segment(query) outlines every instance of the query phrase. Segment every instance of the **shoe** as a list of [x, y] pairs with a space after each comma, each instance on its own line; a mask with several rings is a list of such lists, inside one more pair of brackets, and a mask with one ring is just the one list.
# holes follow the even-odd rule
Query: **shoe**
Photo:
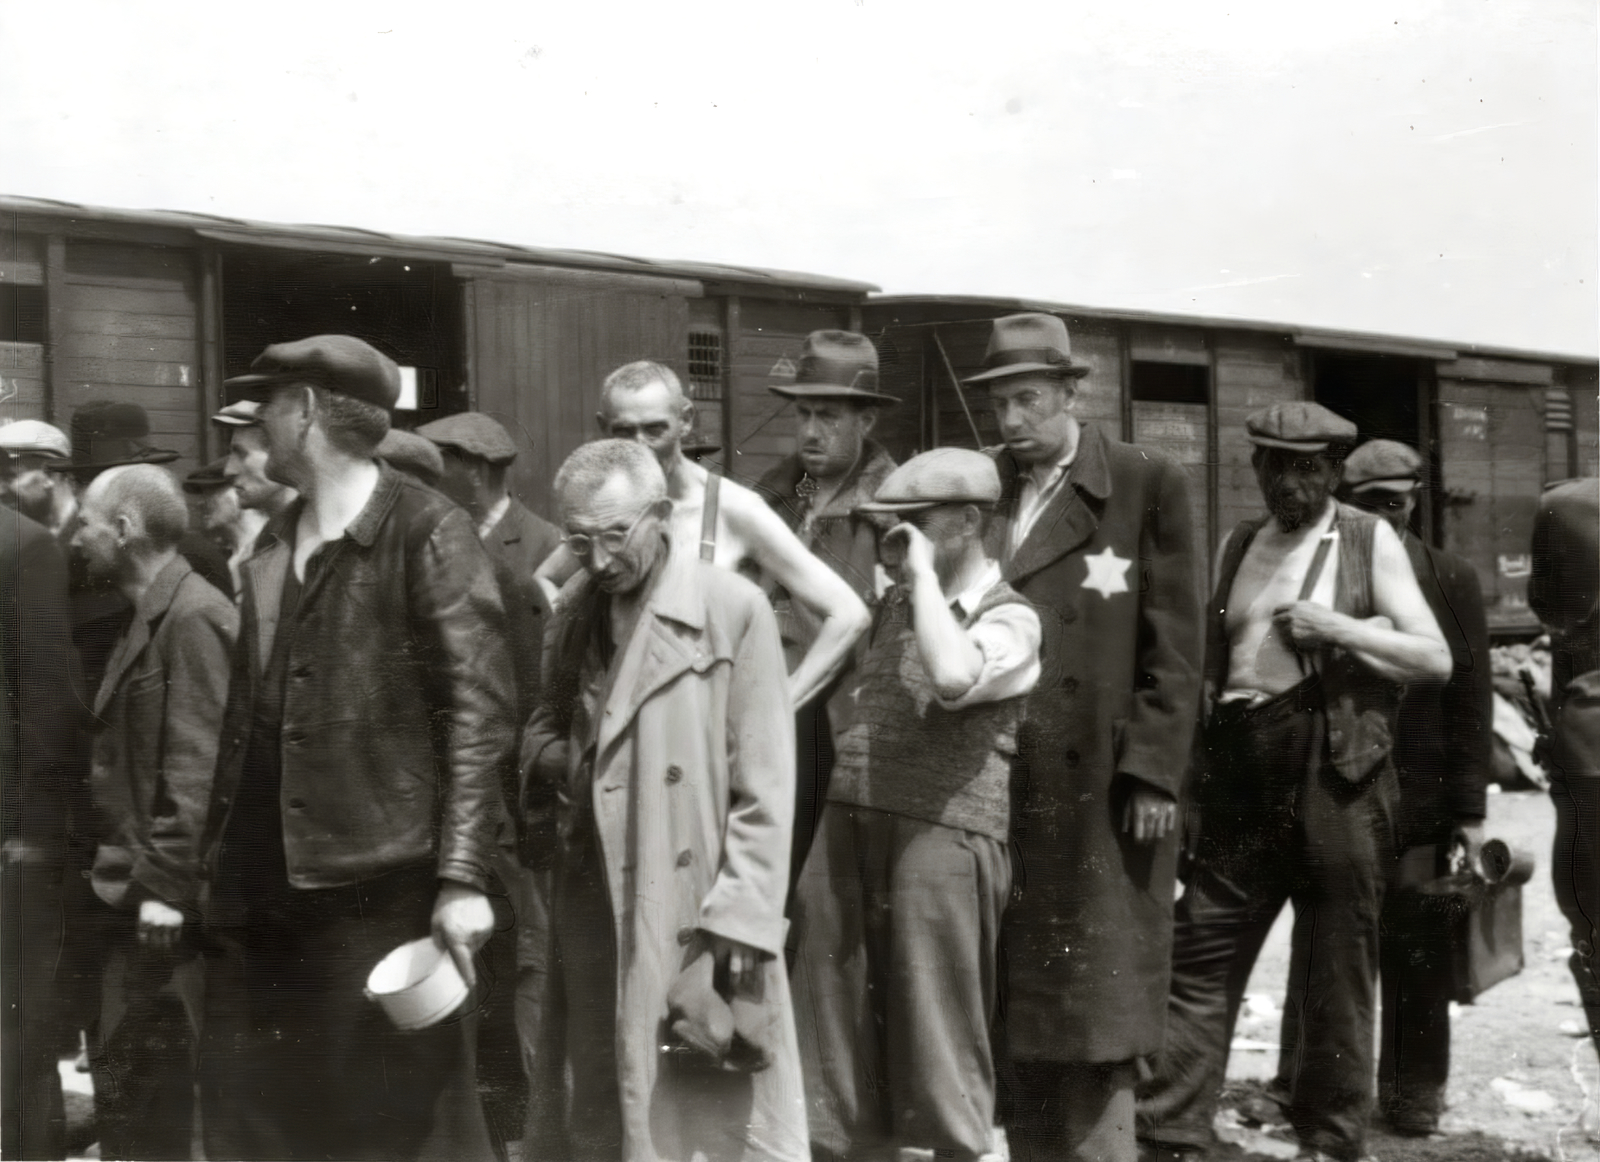
[[1438, 1115], [1422, 1111], [1397, 1112], [1385, 1114], [1384, 1123], [1387, 1129], [1396, 1136], [1411, 1138], [1423, 1138], [1431, 1136], [1438, 1131], [1439, 1123]]
[[1175, 1146], [1141, 1140], [1137, 1144], [1137, 1162], [1202, 1162], [1206, 1154], [1206, 1148], [1197, 1146]]

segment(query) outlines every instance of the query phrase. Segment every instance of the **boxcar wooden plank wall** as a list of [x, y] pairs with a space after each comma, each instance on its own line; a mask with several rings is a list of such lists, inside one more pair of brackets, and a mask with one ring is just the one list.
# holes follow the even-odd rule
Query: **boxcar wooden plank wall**
[[794, 449], [794, 409], [768, 389], [772, 384], [785, 381], [772, 375], [781, 358], [797, 364], [806, 335], [813, 330], [847, 327], [850, 309], [843, 305], [805, 303], [741, 296], [739, 303], [739, 327], [735, 333], [724, 337], [731, 369], [733, 397], [730, 404], [731, 424], [737, 447], [731, 458], [723, 453], [731, 476], [752, 483]]
[[597, 434], [594, 418], [603, 377], [620, 365], [637, 359], [655, 359], [686, 375], [687, 294], [699, 292], [694, 283], [639, 279], [625, 285], [602, 277], [531, 270], [470, 274], [464, 286], [467, 327], [468, 373], [473, 406], [497, 418], [511, 431], [521, 450], [512, 470], [512, 490], [535, 511], [556, 517], [550, 487], [555, 472], [572, 449]]
[[0, 320], [0, 422], [21, 419], [48, 419], [45, 380], [43, 319], [34, 317], [43, 301], [44, 261], [44, 238], [0, 230], [0, 288], [12, 317]]
[[51, 334], [62, 396], [54, 400], [54, 422], [65, 428], [72, 412], [88, 401], [121, 398], [142, 405], [150, 418], [150, 443], [180, 451], [182, 459], [172, 467], [181, 474], [195, 466], [202, 451], [201, 429], [206, 408], [199, 365], [196, 252], [180, 248], [69, 239], [66, 244], [61, 310], [51, 316], [62, 321], [60, 332]]

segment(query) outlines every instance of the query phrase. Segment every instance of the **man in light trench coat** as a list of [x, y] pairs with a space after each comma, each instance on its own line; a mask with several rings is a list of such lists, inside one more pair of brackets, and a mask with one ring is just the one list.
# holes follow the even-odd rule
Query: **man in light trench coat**
[[573, 1159], [806, 1159], [808, 1146], [798, 1054], [782, 951], [794, 780], [793, 715], [776, 621], [761, 591], [742, 577], [696, 558], [693, 546], [673, 546], [666, 481], [654, 456], [639, 443], [613, 439], [582, 446], [564, 464], [555, 482], [568, 548], [585, 568], [562, 588], [547, 635], [540, 703], [524, 734], [521, 766], [525, 810], [559, 817], [553, 916], [557, 949], [553, 1018], [564, 1021], [571, 1088], [566, 1130]]

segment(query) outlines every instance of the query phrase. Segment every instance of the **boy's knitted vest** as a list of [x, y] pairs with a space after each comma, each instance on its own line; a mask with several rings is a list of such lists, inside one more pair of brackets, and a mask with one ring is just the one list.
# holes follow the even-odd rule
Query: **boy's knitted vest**
[[[950, 711], [941, 707], [915, 641], [910, 600], [903, 594], [891, 594], [880, 610], [870, 643], [855, 675], [855, 682], [835, 697], [829, 709], [836, 725], [836, 759], [828, 796], [830, 801], [879, 810], [983, 834], [1004, 842], [1009, 830], [1011, 761], [1016, 752], [1018, 730], [1026, 699], [1020, 696]], [[962, 622], [969, 629], [981, 615], [1002, 604], [1026, 601], [1003, 581], [992, 587]]]

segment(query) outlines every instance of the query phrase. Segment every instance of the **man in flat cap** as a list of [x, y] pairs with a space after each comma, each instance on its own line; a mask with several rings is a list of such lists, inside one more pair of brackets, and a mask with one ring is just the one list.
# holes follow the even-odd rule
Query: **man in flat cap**
[[[422, 425], [416, 433], [436, 445], [443, 461], [439, 489], [465, 509], [493, 563], [506, 611], [517, 699], [516, 722], [525, 723], [536, 705], [539, 685], [543, 595], [533, 575], [560, 543], [560, 531], [510, 494], [506, 477], [518, 450], [504, 427], [483, 412], [462, 412]], [[491, 945], [488, 956], [503, 959], [502, 970], [517, 977], [513, 1003], [500, 1007], [504, 994], [492, 999], [482, 1030], [479, 1068], [489, 1086], [489, 1112], [507, 1138], [524, 1136], [520, 1124], [537, 1133], [536, 1121], [550, 1121], [562, 1088], [560, 1046], [549, 1024], [543, 1021], [550, 966], [550, 874], [508, 858], [499, 869], [516, 914], [514, 947]], [[519, 840], [527, 839], [518, 819]]]
[[[1474, 866], [1481, 843], [1492, 738], [1492, 682], [1486, 617], [1477, 573], [1467, 560], [1422, 542], [1409, 528], [1422, 486], [1423, 459], [1412, 447], [1380, 438], [1362, 444], [1346, 458], [1340, 495], [1346, 503], [1385, 519], [1401, 539], [1423, 593], [1451, 649], [1454, 670], [1448, 682], [1408, 685], [1399, 706], [1394, 752], [1401, 801], [1396, 822], [1396, 859], [1384, 901], [1380, 953], [1382, 1000], [1378, 1092], [1379, 1108], [1393, 1132], [1421, 1136], [1436, 1130], [1443, 1107], [1450, 1062], [1449, 1006], [1455, 991], [1449, 933], [1418, 905], [1417, 887], [1449, 872], [1451, 851], [1460, 849]], [[1285, 1007], [1278, 1073], [1268, 1095], [1288, 1106], [1298, 1054], [1298, 1014], [1304, 1010], [1306, 931], [1298, 929], [1289, 987], [1296, 995]]]
[[[808, 335], [792, 383], [774, 384], [768, 390], [794, 402], [796, 451], [773, 467], [759, 482], [757, 490], [809, 550], [845, 581], [869, 608], [877, 606], [879, 539], [895, 522], [885, 514], [862, 509], [896, 466], [886, 449], [870, 438], [881, 408], [900, 401], [878, 391], [878, 356], [866, 336], [841, 330], [819, 330]], [[791, 892], [803, 865], [822, 806], [834, 757], [827, 705], [831, 689], [797, 713], [797, 794], [791, 874]], [[773, 598], [791, 663], [798, 660], [814, 640], [818, 624], [806, 609], [780, 590]]]
[[1306, 1004], [1298, 1014], [1299, 1054], [1288, 1111], [1307, 1156], [1353, 1162], [1361, 1155], [1371, 1101], [1374, 1011], [1382, 902], [1392, 865], [1399, 790], [1392, 751], [1401, 687], [1412, 682], [1442, 683], [1452, 675], [1452, 656], [1399, 538], [1384, 520], [1333, 500], [1344, 460], [1357, 436], [1355, 425], [1315, 403], [1290, 401], [1253, 413], [1246, 422], [1254, 469], [1268, 512], [1235, 528], [1223, 549], [1207, 630], [1205, 746], [1195, 792], [1201, 827], [1193, 872], [1177, 908], [1166, 1040], [1156, 1077], [1140, 1090], [1139, 1133], [1156, 1157], [1203, 1153], [1213, 1139], [1212, 1121], [1244, 984], [1267, 933], [1286, 900], [1293, 902], [1304, 951]]
[[1171, 458], [1156, 450], [1120, 443], [1073, 414], [1088, 365], [1073, 356], [1067, 326], [1056, 316], [1029, 313], [995, 320], [983, 371], [969, 380], [987, 387], [1004, 447], [991, 450], [1001, 479], [1003, 524], [995, 531], [1004, 578], [1038, 609], [1043, 624], [1045, 673], [1029, 698], [1012, 828], [1022, 874], [1005, 925], [1007, 1075], [1001, 1088], [1013, 1158], [1131, 1159], [1135, 1061], [1159, 1051], [1169, 963], [1177, 807], [1198, 696], [1199, 598], [1186, 474]]
[[66, 531], [76, 511], [76, 499], [69, 482], [60, 473], [71, 461], [71, 448], [67, 436], [54, 426], [37, 420], [18, 420], [0, 426], [0, 501], [60, 536]]
[[[790, 674], [791, 697], [797, 709], [816, 699], [847, 662], [852, 649], [871, 621], [865, 605], [848, 584], [807, 549], [755, 492], [684, 457], [682, 444], [693, 428], [694, 409], [673, 369], [654, 361], [637, 361], [615, 370], [605, 381], [596, 418], [603, 435], [635, 440], [649, 448], [659, 461], [667, 478], [676, 551], [688, 551], [727, 569], [753, 568], [764, 582], [781, 587], [817, 622], [816, 638]], [[557, 588], [575, 573], [579, 565], [562, 549], [541, 566], [540, 577]]]
[[227, 433], [228, 448], [223, 471], [232, 483], [242, 510], [258, 512], [269, 522], [286, 511], [299, 495], [294, 489], [271, 478], [266, 474], [268, 451], [266, 437], [259, 423], [259, 400], [238, 400], [220, 409], [211, 419]]
[[[428, 1142], [451, 1158], [485, 1157], [493, 1152], [469, 1073], [471, 1019], [401, 1033], [362, 994], [368, 972], [396, 946], [431, 934], [470, 984], [476, 980], [474, 956], [494, 928], [489, 898], [514, 746], [514, 696], [503, 609], [491, 565], [464, 511], [374, 457], [400, 389], [394, 362], [361, 340], [334, 334], [271, 346], [227, 390], [259, 401], [269, 477], [299, 490], [299, 499], [267, 528], [243, 571], [242, 648], [237, 651], [208, 837], [216, 860], [213, 925], [242, 943], [243, 1027], [237, 1044], [208, 1044], [207, 1153], [230, 1157], [417, 1158]], [[438, 1138], [442, 1118], [457, 1128], [451, 1142]]]
[[430, 488], [437, 488], [444, 473], [444, 464], [438, 448], [431, 441], [419, 434], [392, 427], [380, 442], [376, 451], [378, 458]]
[[995, 1078], [989, 1032], [996, 1008], [999, 921], [1010, 894], [1011, 767], [1026, 697], [1039, 678], [1040, 621], [1034, 609], [1006, 583], [983, 541], [1002, 488], [992, 459], [978, 451], [948, 448], [920, 454], [889, 474], [865, 509], [894, 520], [881, 549], [896, 584], [885, 595], [864, 653], [837, 700], [838, 759], [817, 833], [801, 877], [794, 912], [799, 941], [793, 984], [814, 1159], [857, 1158], [907, 1148], [932, 1149], [936, 1156], [975, 1160], [989, 1150], [995, 1111]]
[[1576, 982], [1592, 1042], [1600, 1050], [1600, 481], [1592, 477], [1561, 482], [1547, 489], [1540, 498], [1532, 540], [1533, 570], [1529, 586], [1529, 605], [1550, 630], [1552, 641], [1552, 728], [1549, 751], [1550, 791], [1557, 815], [1551, 868], [1557, 902], [1570, 926], [1572, 953], [1568, 964]]

